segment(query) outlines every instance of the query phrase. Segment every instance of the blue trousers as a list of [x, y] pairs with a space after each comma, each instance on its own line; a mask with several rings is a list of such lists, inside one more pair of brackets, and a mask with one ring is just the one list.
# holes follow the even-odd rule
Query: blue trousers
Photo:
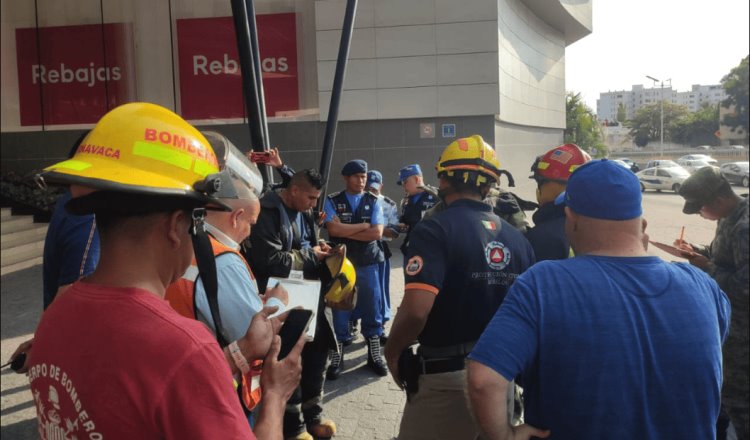
[[390, 283], [390, 259], [388, 258], [378, 265], [380, 273], [382, 297], [381, 308], [384, 322], [391, 319], [390, 296], [389, 281]]
[[358, 289], [357, 303], [353, 311], [345, 311], [333, 310], [333, 317], [337, 341], [342, 342], [352, 339], [349, 329], [348, 324], [353, 315], [361, 319], [361, 331], [365, 339], [383, 334], [383, 310], [382, 306], [383, 298], [379, 265], [373, 264], [361, 267], [356, 267], [356, 285]]

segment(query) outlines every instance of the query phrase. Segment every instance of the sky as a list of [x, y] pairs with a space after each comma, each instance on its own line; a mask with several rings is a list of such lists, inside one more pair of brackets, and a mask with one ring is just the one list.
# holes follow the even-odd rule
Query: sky
[[593, 0], [593, 32], [566, 48], [566, 90], [581, 93], [587, 105], [596, 113], [596, 101], [602, 92], [631, 89], [632, 85], [642, 84], [646, 87], [652, 87], [653, 83], [646, 75], [665, 81], [670, 78], [675, 91], [688, 91], [693, 84], [716, 84], [749, 53], [749, 0], [714, 0], [708, 3], [688, 0]]

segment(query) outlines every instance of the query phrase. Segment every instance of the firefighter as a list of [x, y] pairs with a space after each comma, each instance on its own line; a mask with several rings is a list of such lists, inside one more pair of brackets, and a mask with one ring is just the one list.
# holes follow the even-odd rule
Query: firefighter
[[531, 168], [532, 174], [531, 178], [535, 180], [537, 184], [536, 197], [540, 207], [532, 216], [534, 227], [527, 229], [526, 236], [534, 250], [537, 261], [568, 258], [572, 252], [565, 234], [565, 217], [564, 206], [554, 204], [555, 200], [566, 188], [567, 181], [574, 170], [592, 159], [589, 155], [574, 144], [564, 144], [550, 150], [536, 159]]
[[[414, 228], [404, 265], [405, 295], [394, 320], [385, 351], [388, 367], [397, 384], [406, 387], [408, 397], [400, 427], [399, 439], [474, 438], [478, 433], [465, 399], [465, 359], [499, 306], [513, 281], [534, 262], [533, 251], [522, 233], [495, 214], [483, 200], [500, 174], [500, 166], [493, 149], [478, 134], [452, 142], [443, 152], [436, 166], [439, 179], [439, 194], [447, 207], [432, 217], [421, 222]], [[401, 366], [407, 364], [408, 345], [418, 339], [417, 367], [402, 373]]]

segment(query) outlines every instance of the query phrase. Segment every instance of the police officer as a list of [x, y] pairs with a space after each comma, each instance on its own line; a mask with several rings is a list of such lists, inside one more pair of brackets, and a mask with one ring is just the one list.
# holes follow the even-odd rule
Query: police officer
[[748, 328], [749, 324], [750, 272], [749, 264], [750, 254], [750, 230], [747, 197], [735, 194], [728, 182], [716, 167], [703, 167], [684, 181], [679, 193], [686, 200], [683, 210], [685, 214], [698, 214], [707, 220], [718, 221], [716, 235], [710, 246], [696, 246], [680, 240], [675, 241], [675, 245], [690, 253], [689, 260], [691, 264], [703, 270], [714, 278], [730, 300], [732, 310], [729, 334], [723, 346], [724, 372], [721, 400], [721, 411], [717, 427], [717, 438], [726, 439], [730, 417], [740, 440], [748, 440], [749, 404], [750, 386], [748, 380], [748, 369], [750, 364]]
[[325, 224], [332, 242], [347, 245], [347, 256], [355, 266], [358, 292], [357, 302], [353, 311], [334, 310], [334, 326], [340, 350], [331, 352], [331, 362], [327, 374], [328, 379], [335, 380], [343, 370], [344, 350], [345, 341], [353, 339], [349, 329], [349, 321], [352, 314], [362, 319], [362, 335], [366, 338], [368, 346], [368, 366], [378, 375], [383, 376], [387, 375], [387, 367], [381, 352], [380, 336], [383, 334], [382, 297], [378, 265], [384, 261], [384, 255], [379, 243], [383, 233], [384, 223], [382, 206], [376, 196], [364, 191], [367, 177], [367, 163], [362, 160], [353, 160], [343, 165], [342, 174], [346, 189], [328, 196], [325, 205]]
[[390, 291], [389, 287], [390, 279], [390, 259], [392, 255], [388, 242], [398, 237], [399, 223], [398, 207], [397, 203], [390, 198], [382, 194], [383, 182], [382, 174], [376, 170], [370, 170], [367, 174], [367, 179], [366, 190], [377, 197], [382, 204], [385, 223], [382, 240], [379, 242], [384, 253], [384, 262], [380, 264], [383, 295], [384, 299], [383, 304], [383, 316], [385, 322], [391, 319], [390, 300]]
[[388, 366], [397, 384], [403, 386], [399, 361], [405, 348], [414, 340], [420, 341], [418, 352], [421, 376], [417, 378], [418, 389], [414, 392], [413, 377], [407, 378], [407, 399], [398, 438], [402, 440], [443, 438], [472, 439], [478, 434], [465, 400], [465, 358], [496, 311], [514, 280], [534, 262], [533, 250], [521, 233], [492, 212], [492, 208], [482, 201], [499, 174], [499, 164], [493, 148], [477, 135], [454, 141], [444, 150], [437, 164], [440, 195], [448, 208], [414, 227], [405, 262], [405, 295], [394, 321], [385, 351]]
[[568, 258], [571, 254], [571, 249], [565, 234], [565, 216], [564, 205], [554, 203], [556, 198], [565, 190], [569, 177], [576, 168], [592, 159], [589, 155], [574, 144], [564, 144], [550, 150], [536, 159], [531, 168], [533, 175], [529, 177], [537, 182], [536, 197], [540, 207], [533, 215], [534, 227], [527, 229], [526, 236], [532, 246], [537, 261]]
[[437, 204], [439, 199], [435, 193], [428, 187], [424, 184], [422, 172], [421, 168], [419, 164], [412, 164], [402, 168], [399, 172], [399, 176], [398, 185], [403, 186], [405, 195], [402, 201], [400, 221], [400, 231], [407, 233], [400, 248], [405, 255], [409, 243], [411, 230], [423, 217], [425, 212]]

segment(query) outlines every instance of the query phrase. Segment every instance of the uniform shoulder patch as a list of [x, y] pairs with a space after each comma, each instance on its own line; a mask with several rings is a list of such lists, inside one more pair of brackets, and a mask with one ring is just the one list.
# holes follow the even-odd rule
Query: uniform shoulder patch
[[337, 191], [339, 192], [332, 193], [327, 196], [327, 198], [332, 199], [340, 195], [343, 191]]
[[405, 273], [410, 276], [414, 276], [421, 272], [423, 265], [423, 260], [421, 256], [414, 256], [409, 259], [405, 267]]

